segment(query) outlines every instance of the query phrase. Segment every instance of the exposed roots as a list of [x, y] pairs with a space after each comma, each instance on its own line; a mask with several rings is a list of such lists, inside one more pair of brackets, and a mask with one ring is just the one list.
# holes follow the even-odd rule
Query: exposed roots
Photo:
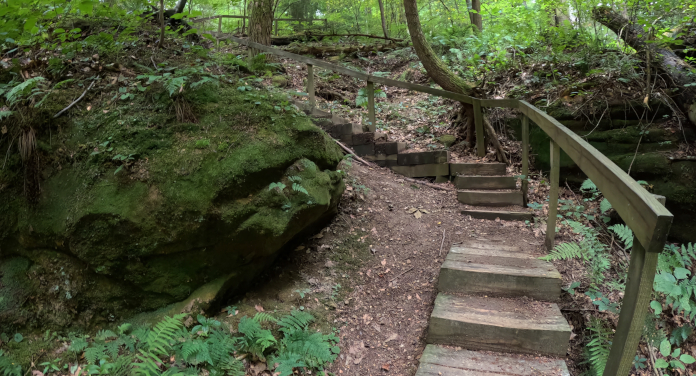
[[191, 106], [186, 99], [181, 96], [177, 96], [174, 100], [173, 105], [176, 115], [177, 121], [185, 123], [197, 123], [198, 121], [194, 114]]

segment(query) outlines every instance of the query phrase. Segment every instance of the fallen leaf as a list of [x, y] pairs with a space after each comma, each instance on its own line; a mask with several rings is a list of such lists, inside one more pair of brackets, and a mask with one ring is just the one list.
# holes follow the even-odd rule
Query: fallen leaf
[[382, 366], [382, 370], [387, 371], [387, 373], [390, 369], [390, 365], [388, 364], [383, 364]]
[[420, 211], [416, 211], [414, 214], [415, 218], [419, 219], [423, 216], [422, 215]]
[[263, 307], [259, 305], [255, 305], [255, 310], [256, 308], [257, 312], [264, 312], [264, 311]]
[[408, 213], [413, 213], [419, 211], [417, 210], [419, 209], [415, 208], [411, 207], [413, 208], [408, 209]]
[[381, 261], [381, 265], [384, 266], [386, 265], [386, 259], [385, 259]]
[[428, 211], [425, 209], [420, 209], [421, 212], [425, 214], [430, 214], [429, 211]]

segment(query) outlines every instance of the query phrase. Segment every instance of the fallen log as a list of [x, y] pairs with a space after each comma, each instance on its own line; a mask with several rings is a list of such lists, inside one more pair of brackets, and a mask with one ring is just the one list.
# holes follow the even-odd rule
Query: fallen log
[[388, 40], [397, 42], [401, 42], [405, 41], [403, 39], [393, 38], [381, 36], [365, 34], [321, 34], [322, 37], [362, 37], [380, 39]]
[[610, 29], [623, 39], [625, 43], [640, 52], [645, 51], [647, 55], [654, 57], [657, 61], [661, 70], [668, 75], [672, 82], [677, 88], [673, 98], [692, 123], [696, 126], [696, 80], [693, 74], [694, 68], [683, 60], [667, 47], [661, 46], [655, 43], [649, 43], [642, 26], [633, 23], [608, 6], [599, 6], [594, 8], [592, 13], [593, 19]]
[[349, 54], [357, 52], [385, 51], [394, 49], [398, 45], [394, 44], [381, 45], [354, 45], [341, 47], [325, 46], [299, 46], [286, 49], [289, 52], [302, 55], [312, 55], [316, 57], [321, 57], [327, 55], [332, 55]]

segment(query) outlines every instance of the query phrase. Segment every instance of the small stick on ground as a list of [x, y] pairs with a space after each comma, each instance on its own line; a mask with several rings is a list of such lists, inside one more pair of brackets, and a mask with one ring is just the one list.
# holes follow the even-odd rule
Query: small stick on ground
[[651, 344], [652, 343], [647, 343], [649, 355], [651, 362], [652, 367], [655, 372], [656, 375], [659, 376], [663, 376], [663, 375], [660, 369], [658, 369], [655, 365], [655, 357], [653, 353], [653, 348]]
[[401, 178], [405, 180], [406, 181], [424, 185], [434, 189], [446, 191], [454, 191], [455, 189], [434, 184], [411, 178], [403, 177]]
[[439, 252], [439, 256], [441, 256], [441, 252], [444, 244], [445, 238], [446, 229], [443, 229], [443, 235], [441, 245]]
[[354, 159], [358, 160], [360, 162], [369, 167], [372, 167], [377, 166], [364, 160], [356, 155], [354, 151], [335, 139], [333, 140], [343, 149], [350, 154], [352, 154]]
[[405, 274], [410, 271], [414, 269], [413, 268], [412, 266], [411, 268], [401, 273], [395, 277], [391, 280], [390, 279], [390, 283], [395, 281], [397, 279]]
[[53, 118], [57, 118], [58, 117], [66, 111], [68, 110], [81, 100], [92, 87], [96, 81], [99, 77], [98, 75], [97, 77], [88, 87], [82, 94], [80, 97], [79, 97], [65, 108], [57, 113], [58, 114], [55, 114]]

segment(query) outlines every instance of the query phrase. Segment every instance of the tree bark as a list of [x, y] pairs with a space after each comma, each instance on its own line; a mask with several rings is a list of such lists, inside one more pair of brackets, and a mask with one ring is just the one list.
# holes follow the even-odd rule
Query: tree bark
[[472, 24], [476, 26], [479, 32], [482, 31], [482, 25], [481, 4], [481, 0], [472, 0], [472, 8], [475, 12], [476, 13], [471, 13], [471, 16]]
[[[415, 51], [428, 74], [433, 80], [445, 90], [470, 96], [477, 96], [482, 97], [481, 93], [477, 93], [474, 85], [467, 82], [452, 72], [448, 68], [437, 56], [425, 39], [424, 35], [421, 28], [416, 0], [403, 0], [407, 24]], [[499, 159], [503, 162], [507, 163], [508, 161], [503, 149], [493, 129], [488, 120], [484, 118], [484, 128], [489, 134], [489, 139], [498, 152]], [[467, 114], [473, 114], [473, 105], [462, 103]], [[468, 118], [469, 124], [473, 124], [473, 116]]]
[[600, 6], [593, 9], [593, 19], [612, 30], [623, 39], [625, 43], [640, 52], [651, 50], [650, 55], [657, 60], [662, 71], [668, 75], [678, 90], [675, 94], [674, 99], [680, 106], [691, 122], [696, 126], [696, 86], [684, 86], [695, 84], [696, 80], [692, 74], [694, 68], [676, 55], [670, 48], [647, 43], [647, 38], [641, 25], [636, 25], [608, 6]]
[[380, 12], [382, 27], [385, 39], [389, 39], [388, 32], [386, 22], [383, 0], [378, 0], [379, 8], [380, 8]]
[[[261, 44], [271, 46], [271, 39], [273, 19], [273, 0], [252, 0], [251, 4], [249, 27], [249, 40]], [[259, 52], [252, 49], [252, 55], [256, 55]]]
[[158, 44], [158, 48], [163, 48], [164, 46], [163, 42], [164, 40], [165, 29], [164, 14], [164, 0], [160, 0], [160, 5], [159, 18], [161, 30], [160, 35], [160, 39]]

